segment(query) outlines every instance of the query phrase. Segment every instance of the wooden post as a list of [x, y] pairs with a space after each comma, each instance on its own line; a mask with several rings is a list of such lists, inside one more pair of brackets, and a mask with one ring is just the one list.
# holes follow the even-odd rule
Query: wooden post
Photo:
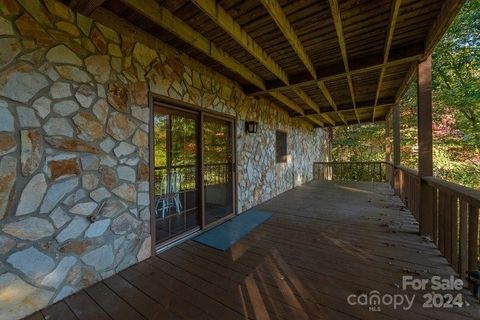
[[417, 90], [417, 103], [418, 125], [418, 148], [419, 152], [418, 163], [418, 172], [420, 179], [419, 219], [420, 231], [421, 235], [426, 235], [432, 237], [433, 233], [433, 225], [432, 194], [430, 188], [421, 178], [428, 176], [433, 176], [432, 116], [432, 57], [430, 56], [418, 64], [417, 81], [418, 81]]
[[396, 194], [400, 196], [400, 176], [399, 172], [395, 167], [399, 165], [401, 160], [400, 155], [400, 107], [398, 104], [393, 107], [393, 135], [394, 139], [393, 158], [393, 163], [394, 165], [393, 169], [394, 189]]

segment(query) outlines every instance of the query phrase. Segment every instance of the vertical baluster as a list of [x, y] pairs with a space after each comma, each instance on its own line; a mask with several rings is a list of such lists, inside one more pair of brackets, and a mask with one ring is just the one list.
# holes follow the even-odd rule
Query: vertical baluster
[[469, 231], [468, 229], [469, 237], [468, 249], [469, 253], [469, 271], [478, 271], [478, 254], [479, 256], [478, 247], [478, 243], [479, 221], [478, 223], [479, 208], [469, 204]]
[[452, 246], [451, 253], [451, 263], [454, 269], [459, 273], [459, 266], [458, 259], [459, 255], [459, 250], [458, 233], [459, 235], [458, 226], [458, 197], [453, 196], [451, 206], [451, 248]]
[[444, 229], [445, 235], [445, 250], [444, 255], [450, 263], [451, 265], [452, 263], [452, 236], [451, 232], [452, 228], [452, 216], [451, 212], [452, 206], [452, 196], [449, 194], [447, 194], [445, 200], [444, 213], [445, 225]]
[[459, 226], [460, 224], [459, 233], [459, 240], [460, 244], [459, 249], [459, 274], [465, 284], [466, 282], [467, 275], [466, 273], [468, 269], [468, 203], [461, 199], [460, 202], [460, 209]]
[[432, 220], [433, 218], [432, 225], [433, 223], [432, 230], [433, 228], [432, 235], [432, 240], [437, 246], [438, 248], [438, 227], [439, 223], [438, 210], [438, 190], [436, 187], [432, 187]]
[[439, 192], [439, 198], [438, 219], [438, 246], [442, 254], [444, 254], [445, 250], [445, 231], [444, 233], [445, 225], [444, 213], [445, 209], [445, 196], [446, 196], [444, 191], [440, 189]]

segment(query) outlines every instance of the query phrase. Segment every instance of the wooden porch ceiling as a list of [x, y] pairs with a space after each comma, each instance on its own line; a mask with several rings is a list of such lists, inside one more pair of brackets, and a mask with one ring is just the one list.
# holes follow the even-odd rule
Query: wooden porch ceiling
[[239, 83], [247, 94], [261, 96], [274, 101], [295, 116], [303, 117], [317, 126], [332, 126], [373, 121], [382, 121], [414, 77], [417, 62], [428, 56], [462, 6], [464, 0], [387, 0], [369, 1], [347, 0], [307, 0], [301, 1], [269, 0], [61, 0], [72, 8], [85, 14], [100, 17], [107, 11], [120, 23], [134, 25], [149, 34], [193, 57], [215, 70]]

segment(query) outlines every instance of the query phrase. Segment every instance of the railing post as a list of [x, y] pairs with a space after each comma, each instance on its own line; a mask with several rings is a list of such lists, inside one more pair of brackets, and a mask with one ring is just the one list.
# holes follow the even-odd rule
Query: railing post
[[393, 169], [394, 183], [394, 189], [396, 194], [400, 196], [400, 176], [399, 172], [396, 168], [396, 166], [399, 166], [401, 158], [400, 157], [400, 107], [397, 103], [393, 108], [393, 132], [394, 140], [393, 157], [393, 161], [394, 165], [392, 171]]
[[417, 104], [418, 124], [418, 148], [419, 152], [418, 163], [418, 172], [420, 180], [419, 218], [420, 232], [422, 235], [426, 235], [432, 237], [433, 233], [433, 223], [432, 196], [430, 188], [422, 178], [426, 176], [433, 176], [433, 162], [432, 139], [432, 57], [430, 56], [418, 64]]
[[391, 161], [391, 151], [390, 126], [390, 118], [388, 115], [385, 121], [385, 161], [387, 164], [385, 168], [385, 175], [388, 182], [392, 182], [390, 180], [390, 173], [391, 169], [388, 165]]

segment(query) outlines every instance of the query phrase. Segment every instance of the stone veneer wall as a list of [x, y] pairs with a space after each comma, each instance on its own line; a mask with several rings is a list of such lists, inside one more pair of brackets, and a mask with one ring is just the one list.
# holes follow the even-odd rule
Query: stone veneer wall
[[[155, 43], [154, 50], [136, 41], [128, 33], [120, 34], [85, 17], [74, 13], [66, 6], [52, 0], [0, 0], [0, 307], [0, 319], [14, 319], [24, 316], [150, 256], [151, 251], [148, 168], [148, 131], [149, 113], [147, 95], [149, 91], [235, 116], [237, 120], [238, 202], [239, 211], [243, 211], [312, 178], [312, 162], [323, 158], [324, 130], [315, 129], [300, 120], [288, 118], [288, 114], [267, 101], [246, 97], [236, 84], [164, 44]], [[290, 161], [285, 164], [275, 164], [275, 129], [287, 130]], [[258, 134], [246, 135], [243, 130], [245, 119], [259, 121]], [[96, 215], [94, 222], [88, 218]]]

